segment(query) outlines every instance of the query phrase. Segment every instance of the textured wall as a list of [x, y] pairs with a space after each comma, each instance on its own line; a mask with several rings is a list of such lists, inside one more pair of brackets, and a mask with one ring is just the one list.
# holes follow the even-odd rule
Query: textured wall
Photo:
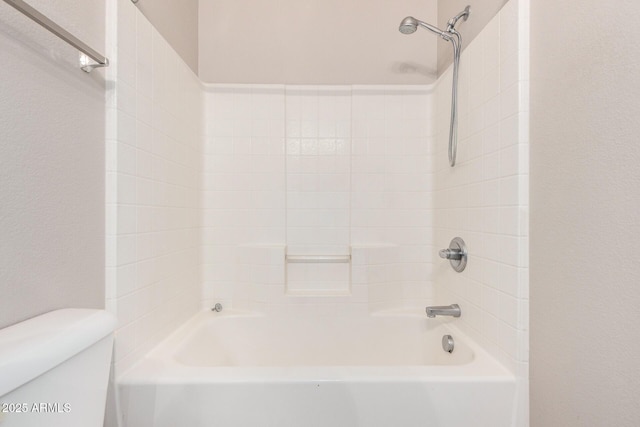
[[437, 20], [436, 1], [407, 0], [402, 2], [353, 0], [200, 0], [200, 62], [199, 75], [204, 82], [215, 83], [344, 84], [419, 84], [434, 82], [436, 73], [436, 38], [423, 32], [408, 37], [398, 32], [398, 24], [408, 14], [433, 22]]
[[[98, 70], [89, 75], [78, 69], [78, 52], [4, 3], [0, 3], [0, 121], [0, 256], [0, 327], [58, 308], [69, 307], [100, 308], [104, 305], [104, 70]], [[104, 52], [104, 0], [77, 1], [69, 0], [33, 0], [29, 3], [98, 50]]]
[[193, 70], [200, 73], [203, 81], [214, 83], [356, 84], [419, 84], [433, 82], [436, 74], [441, 74], [452, 61], [451, 44], [426, 33], [404, 39], [397, 31], [397, 25], [403, 17], [410, 15], [443, 28], [451, 17], [463, 10], [466, 5], [472, 5], [472, 19], [457, 26], [463, 35], [465, 45], [470, 43], [503, 6], [507, 0], [446, 0], [431, 1], [427, 4], [413, 0], [399, 3], [363, 2], [359, 0], [320, 2], [316, 0], [267, 2], [263, 0], [221, 1], [201, 0], [198, 14], [198, 0], [139, 0], [138, 7]]
[[621, 41], [640, 39], [640, 27], [628, 23], [640, 22], [640, 9], [636, 2], [621, 0], [583, 2], [578, 9], [573, 1], [539, 0], [532, 2], [531, 89], [531, 418], [533, 427], [554, 426], [636, 426], [640, 419], [637, 397], [640, 392], [640, 329], [638, 325], [638, 307], [640, 303], [640, 268], [636, 255], [640, 249], [638, 212], [640, 208], [640, 147], [639, 143], [640, 85], [636, 76], [640, 65], [640, 50]]
[[198, 0], [138, 0], [137, 6], [155, 28], [165, 39], [194, 72], [198, 73]]
[[[437, 23], [439, 28], [446, 29], [448, 20], [460, 13], [467, 5], [471, 5], [471, 13], [470, 18], [466, 21], [459, 21], [456, 27], [463, 37], [463, 45], [468, 46], [505, 4], [508, 0], [438, 0], [438, 18]], [[453, 53], [451, 44], [439, 38], [437, 50], [437, 66], [439, 74], [443, 73], [453, 60]]]

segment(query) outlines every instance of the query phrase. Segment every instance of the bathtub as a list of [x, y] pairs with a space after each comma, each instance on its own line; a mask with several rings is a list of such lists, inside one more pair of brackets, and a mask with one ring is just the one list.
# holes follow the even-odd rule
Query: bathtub
[[[514, 376], [454, 326], [455, 321], [446, 323], [426, 317], [422, 311], [385, 313], [359, 316], [331, 314], [265, 315], [227, 310], [220, 313], [202, 312], [192, 318], [119, 378], [120, 409], [124, 427], [437, 427], [513, 427], [516, 387]], [[443, 334], [453, 335], [456, 348], [450, 353], [443, 351], [441, 343]]]

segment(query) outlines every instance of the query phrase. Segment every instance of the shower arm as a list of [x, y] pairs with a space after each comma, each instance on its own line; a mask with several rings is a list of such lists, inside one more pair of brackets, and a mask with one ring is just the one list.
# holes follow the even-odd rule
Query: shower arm
[[451, 31], [445, 31], [441, 30], [438, 28], [423, 21], [418, 20], [416, 24], [432, 32], [440, 37], [446, 41], [451, 41]]

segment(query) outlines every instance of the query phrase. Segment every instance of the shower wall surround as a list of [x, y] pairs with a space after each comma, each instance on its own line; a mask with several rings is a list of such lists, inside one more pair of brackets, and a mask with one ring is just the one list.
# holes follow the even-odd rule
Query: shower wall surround
[[201, 156], [202, 92], [199, 80], [168, 44], [129, 0], [108, 1], [107, 54], [113, 65], [105, 70], [108, 83], [107, 99], [106, 266], [106, 307], [120, 319], [116, 335], [114, 362], [118, 373], [128, 367], [177, 326], [198, 310], [200, 297], [199, 260], [199, 181]]
[[463, 274], [455, 273], [444, 260], [437, 260], [433, 275], [438, 303], [459, 303], [463, 313], [459, 323], [466, 332], [521, 378], [528, 378], [528, 248], [529, 100], [529, 19], [528, 0], [510, 0], [463, 53], [461, 61], [460, 84], [459, 161], [454, 169], [447, 166], [447, 146], [450, 98], [451, 68], [442, 76], [436, 88], [438, 120], [438, 128], [433, 170], [434, 240], [439, 248], [447, 247], [451, 238], [459, 235], [465, 239], [469, 249], [469, 262]]
[[[431, 299], [431, 211], [428, 172], [431, 141], [434, 131], [429, 125], [434, 111], [429, 87], [411, 86], [309, 86], [209, 85], [206, 96], [206, 132], [203, 195], [203, 274], [205, 307], [218, 302], [240, 308], [307, 310], [333, 304], [366, 310], [407, 305], [423, 305]], [[352, 263], [285, 263], [285, 256], [352, 256]]]
[[[109, 2], [110, 21], [108, 54], [115, 66], [108, 68], [107, 173], [107, 306], [119, 316], [115, 361], [118, 371], [131, 365], [165, 335], [200, 308], [209, 308], [219, 301], [226, 307], [277, 312], [313, 311], [325, 315], [403, 308], [422, 313], [427, 304], [461, 304], [463, 315], [456, 323], [523, 379], [527, 372], [528, 312], [528, 9], [526, 0], [511, 0], [462, 54], [460, 81], [460, 136], [457, 167], [449, 168], [446, 156], [451, 70], [430, 86], [348, 86], [204, 85], [128, 0]], [[466, 272], [458, 274], [436, 255], [455, 235], [466, 239], [471, 254]], [[351, 256], [351, 263], [286, 263], [286, 256]]]

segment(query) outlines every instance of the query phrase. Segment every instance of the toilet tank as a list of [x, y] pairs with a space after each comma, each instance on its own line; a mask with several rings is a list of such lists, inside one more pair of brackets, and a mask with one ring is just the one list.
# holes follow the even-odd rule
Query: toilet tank
[[116, 325], [116, 318], [103, 310], [77, 309], [64, 309], [50, 312], [0, 330], [0, 427], [17, 427], [36, 426], [59, 427], [101, 427], [103, 423], [113, 342], [113, 332]]

